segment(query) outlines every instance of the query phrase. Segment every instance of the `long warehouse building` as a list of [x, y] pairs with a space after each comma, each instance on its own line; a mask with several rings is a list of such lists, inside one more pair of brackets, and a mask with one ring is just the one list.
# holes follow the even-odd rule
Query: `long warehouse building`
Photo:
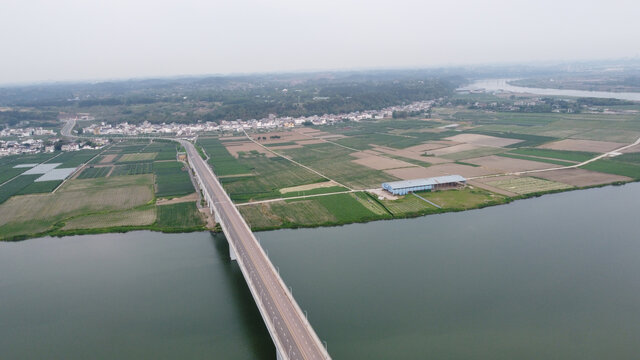
[[466, 179], [459, 175], [446, 175], [448, 176], [433, 177], [431, 178], [415, 179], [384, 183], [382, 184], [382, 188], [388, 191], [394, 195], [405, 195], [411, 192], [434, 190], [441, 190], [455, 188], [466, 185]]

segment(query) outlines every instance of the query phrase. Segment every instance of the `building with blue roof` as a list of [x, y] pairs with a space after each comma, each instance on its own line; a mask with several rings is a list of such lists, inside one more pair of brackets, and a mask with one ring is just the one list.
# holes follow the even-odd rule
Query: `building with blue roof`
[[466, 185], [466, 179], [459, 175], [449, 175], [445, 176], [407, 180], [383, 183], [381, 187], [394, 195], [405, 195], [411, 192], [439, 190], [454, 188]]

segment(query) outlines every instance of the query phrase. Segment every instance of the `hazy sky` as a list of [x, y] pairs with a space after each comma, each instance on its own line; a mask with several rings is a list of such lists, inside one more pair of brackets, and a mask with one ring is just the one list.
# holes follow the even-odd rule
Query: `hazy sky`
[[546, 0], [455, 0], [427, 1], [393, 0], [386, 1], [326, 0], [319, 1], [289, 0], [260, 1], [254, 0], [177, 0], [173, 1], [151, 0], [0, 0], [0, 83], [225, 73], [342, 69], [417, 67], [467, 64], [640, 57], [640, 1]]

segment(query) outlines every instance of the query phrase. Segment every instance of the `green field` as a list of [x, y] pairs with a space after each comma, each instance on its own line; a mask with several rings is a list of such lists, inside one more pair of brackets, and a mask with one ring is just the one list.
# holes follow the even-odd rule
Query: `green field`
[[597, 156], [597, 153], [590, 152], [568, 151], [547, 149], [529, 148], [518, 148], [520, 149], [511, 150], [508, 154], [516, 154], [528, 156], [539, 157], [562, 160], [570, 161], [578, 163], [584, 162]]
[[34, 180], [40, 177], [40, 175], [21, 175], [6, 183], [0, 187], [0, 204], [4, 202], [12, 196], [20, 192], [20, 191], [34, 182]]
[[327, 180], [281, 157], [273, 157], [271, 158], [262, 157], [258, 158], [244, 158], [240, 160], [242, 165], [246, 167], [254, 175], [250, 176], [232, 177], [222, 178], [221, 181], [231, 198], [236, 201], [242, 201], [273, 198], [277, 198], [282, 196], [279, 189], [325, 181]]
[[76, 151], [65, 152], [58, 156], [51, 162], [62, 163], [58, 168], [65, 168], [76, 167], [91, 160], [95, 156], [100, 153], [100, 150], [82, 150]]
[[111, 171], [112, 167], [113, 166], [106, 166], [102, 167], [87, 167], [79, 174], [77, 178], [80, 179], [95, 178], [102, 177], [106, 177], [109, 172]]
[[592, 162], [586, 165], [581, 167], [581, 168], [589, 170], [612, 174], [626, 176], [632, 178], [636, 180], [640, 180], [640, 165], [630, 162], [620, 161], [616, 158], [610, 159], [603, 159]]
[[568, 166], [575, 165], [575, 162], [571, 162], [565, 161], [546, 158], [528, 156], [509, 153], [496, 154], [499, 156], [517, 159], [533, 161], [548, 163], [563, 166]]
[[280, 195], [284, 198], [289, 197], [293, 197], [311, 195], [321, 194], [325, 194], [339, 192], [348, 191], [348, 189], [340, 186], [334, 186], [330, 187], [324, 187], [312, 189], [301, 191], [295, 191], [287, 192]]
[[153, 163], [147, 162], [143, 162], [139, 163], [136, 163], [120, 165], [116, 165], [111, 175], [112, 176], [133, 175], [137, 175], [151, 173], [153, 172]]
[[161, 197], [170, 197], [186, 195], [194, 192], [193, 185], [187, 172], [183, 163], [176, 161], [163, 161], [153, 163], [153, 173], [155, 174], [156, 192], [156, 196]]
[[250, 173], [251, 169], [245, 166], [232, 156], [217, 138], [199, 138], [196, 144], [203, 147], [208, 155], [210, 156], [209, 163], [213, 168], [217, 176], [234, 175]]
[[153, 152], [147, 152], [143, 153], [127, 153], [122, 155], [116, 162], [119, 163], [129, 163], [134, 162], [151, 161], [155, 159], [157, 155], [157, 153]]
[[51, 192], [62, 183], [62, 180], [51, 180], [53, 181], [48, 181], [34, 182], [21, 189], [16, 195], [34, 194], [45, 193], [49, 193]]
[[156, 225], [161, 228], [180, 228], [184, 229], [195, 228], [204, 228], [204, 222], [201, 215], [196, 206], [195, 202], [184, 202], [186, 203], [181, 203], [157, 206], [157, 214]]
[[381, 171], [372, 169], [352, 162], [355, 158], [349, 155], [351, 151], [332, 144], [321, 144], [307, 145], [302, 148], [295, 149], [281, 150], [282, 152], [296, 161], [313, 169], [333, 180], [356, 189], [363, 189], [375, 187], [379, 187], [382, 182], [397, 180], [398, 179]]

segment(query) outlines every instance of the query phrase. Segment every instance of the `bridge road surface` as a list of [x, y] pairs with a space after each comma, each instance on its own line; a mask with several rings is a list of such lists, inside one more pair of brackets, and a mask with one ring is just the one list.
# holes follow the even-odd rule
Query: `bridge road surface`
[[212, 201], [210, 205], [214, 208], [221, 222], [231, 249], [234, 250], [239, 265], [276, 346], [278, 359], [331, 359], [328, 353], [298, 305], [248, 226], [216, 178], [212, 170], [201, 157], [193, 145], [189, 141], [179, 140], [186, 149], [190, 164]]

